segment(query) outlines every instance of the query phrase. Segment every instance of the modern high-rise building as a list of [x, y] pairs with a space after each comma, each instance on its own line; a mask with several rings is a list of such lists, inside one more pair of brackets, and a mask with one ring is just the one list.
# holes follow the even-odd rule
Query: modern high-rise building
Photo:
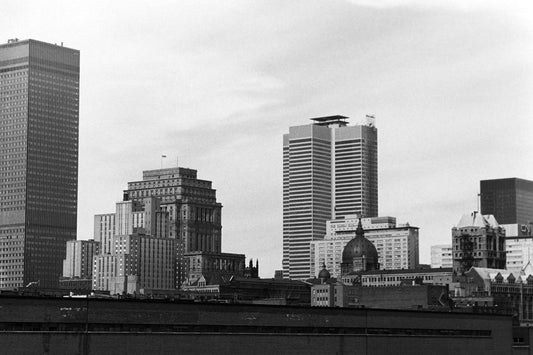
[[516, 275], [529, 264], [533, 266], [533, 236], [532, 225], [518, 224], [505, 224], [500, 226], [505, 229], [506, 266], [506, 269]]
[[484, 180], [480, 181], [480, 189], [481, 211], [483, 215], [488, 214], [492, 214], [500, 224], [528, 224], [533, 221], [533, 181], [516, 178], [506, 178], [502, 179]]
[[13, 288], [30, 284], [42, 287], [57, 287], [61, 276], [67, 241], [76, 238], [77, 216], [79, 85], [80, 54], [77, 50], [33, 40], [20, 41], [16, 39], [0, 46], [0, 288]]
[[330, 116], [310, 119], [314, 122], [308, 125], [289, 127], [289, 133], [283, 136], [283, 272], [285, 278], [305, 280], [309, 277], [310, 267], [309, 245], [311, 241], [322, 239], [326, 232], [326, 221], [352, 214], [357, 214], [364, 217], [374, 217], [378, 215], [377, 133], [373, 117], [368, 116], [363, 124], [348, 127], [347, 116]]

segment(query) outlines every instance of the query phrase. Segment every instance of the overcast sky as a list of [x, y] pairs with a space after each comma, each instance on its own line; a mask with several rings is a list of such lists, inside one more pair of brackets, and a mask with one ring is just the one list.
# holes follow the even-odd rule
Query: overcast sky
[[508, 177], [533, 178], [533, 11], [525, 1], [469, 1], [465, 0], [419, 1], [372, 0], [350, 1], [144, 1], [3, 1], [0, 11], [0, 32], [6, 38], [33, 38], [81, 50], [81, 78], [78, 239], [92, 238], [94, 214], [114, 212], [115, 202], [120, 201], [128, 181], [141, 180], [143, 170], [160, 168], [162, 154], [167, 155], [163, 167], [178, 165], [197, 169], [199, 178], [211, 180], [223, 207], [223, 250], [260, 259], [260, 276], [272, 277], [275, 269], [282, 269], [282, 136], [289, 126], [307, 124], [309, 117], [338, 114], [350, 116], [355, 123], [368, 113], [376, 116], [378, 130], [380, 215], [388, 215], [420, 227], [420, 262], [430, 263], [430, 245], [451, 242], [451, 229], [463, 215], [476, 209], [479, 180]]

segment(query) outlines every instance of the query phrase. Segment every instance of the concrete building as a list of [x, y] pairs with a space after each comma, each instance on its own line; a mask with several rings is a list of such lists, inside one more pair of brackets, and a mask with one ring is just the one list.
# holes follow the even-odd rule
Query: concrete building
[[94, 290], [108, 291], [112, 294], [130, 294], [142, 292], [148, 289], [162, 290], [175, 288], [176, 252], [176, 238], [170, 238], [169, 217], [169, 212], [160, 207], [159, 199], [154, 197], [146, 197], [133, 201], [125, 201], [116, 203], [116, 214], [95, 215], [95, 237], [103, 246], [100, 253], [94, 257], [93, 286]]
[[128, 182], [128, 189], [124, 191], [124, 201], [136, 202], [148, 196], [158, 197], [161, 208], [169, 213], [169, 237], [176, 240], [177, 249], [176, 278], [176, 285], [180, 286], [187, 277], [188, 271], [184, 254], [199, 251], [214, 253], [221, 253], [221, 210], [222, 206], [216, 199], [216, 190], [212, 188], [211, 181], [197, 179], [197, 170], [180, 167], [143, 171], [143, 179], [140, 181]]
[[[415, 269], [419, 263], [419, 228], [405, 224], [397, 224], [395, 217], [375, 217], [371, 218], [362, 218], [361, 221], [365, 236], [376, 247], [380, 269]], [[357, 215], [348, 215], [343, 218], [327, 221], [326, 228], [326, 234], [323, 240], [310, 241], [310, 251], [311, 265], [310, 276], [317, 275], [321, 269], [321, 265], [325, 262], [326, 268], [331, 271], [332, 277], [340, 277], [341, 271], [342, 253], [347, 243], [355, 237], [358, 220]]]
[[481, 211], [482, 215], [489, 214], [493, 215], [500, 224], [528, 224], [533, 221], [533, 181], [516, 178], [485, 180], [480, 181], [480, 189]]
[[368, 117], [363, 125], [349, 126], [344, 116], [330, 116], [311, 119], [314, 124], [290, 127], [289, 132], [283, 136], [283, 270], [285, 278], [305, 280], [309, 277], [310, 266], [309, 243], [314, 240], [322, 240], [326, 232], [326, 221], [355, 213], [367, 217], [378, 216], [377, 138], [377, 131], [372, 117]]
[[81, 278], [92, 278], [93, 266], [93, 259], [95, 255], [99, 254], [100, 243], [93, 240], [73, 240], [66, 243], [66, 257], [63, 261], [63, 277], [68, 278], [72, 278], [76, 277]]
[[175, 239], [155, 237], [141, 234], [122, 235], [112, 237], [114, 249], [111, 254], [99, 255], [94, 258], [93, 290], [108, 291], [112, 294], [135, 294], [142, 293], [146, 290], [167, 290], [175, 288]]
[[67, 242], [66, 249], [66, 257], [63, 261], [63, 275], [59, 280], [59, 287], [63, 289], [68, 289], [72, 291], [86, 291], [88, 292], [92, 290], [93, 258], [99, 253], [100, 243], [93, 240], [72, 240]]
[[0, 289], [20, 287], [30, 284], [46, 288], [57, 287], [62, 271], [62, 263], [65, 256], [66, 242], [76, 238], [77, 218], [78, 139], [80, 54], [77, 50], [33, 40], [16, 40], [0, 45], [0, 257]]
[[469, 270], [472, 266], [486, 268], [504, 269], [506, 265], [505, 246], [505, 232], [495, 219], [493, 215], [482, 215], [476, 211], [472, 213], [463, 215], [456, 227], [452, 228], [453, 264], [454, 271], [459, 275]]
[[519, 272], [529, 263], [533, 263], [533, 240], [532, 225], [518, 224], [499, 224], [505, 231], [506, 265], [507, 270], [514, 273]]
[[451, 244], [446, 244], [442, 245], [435, 245], [431, 246], [431, 268], [449, 268], [453, 267], [452, 246]]

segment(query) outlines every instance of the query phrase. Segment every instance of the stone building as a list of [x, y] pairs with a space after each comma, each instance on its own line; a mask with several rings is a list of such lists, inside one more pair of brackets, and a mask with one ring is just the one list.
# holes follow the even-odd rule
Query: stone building
[[482, 215], [476, 211], [462, 216], [457, 226], [452, 229], [453, 267], [454, 271], [459, 275], [467, 271], [472, 267], [504, 269], [506, 264], [505, 245], [505, 231], [498, 224], [493, 215]]

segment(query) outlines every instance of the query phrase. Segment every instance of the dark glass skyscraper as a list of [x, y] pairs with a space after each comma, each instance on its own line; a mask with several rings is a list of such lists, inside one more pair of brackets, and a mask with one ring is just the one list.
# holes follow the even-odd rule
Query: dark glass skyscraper
[[503, 179], [484, 180], [480, 181], [481, 212], [483, 215], [488, 214], [494, 215], [498, 224], [528, 224], [533, 221], [533, 181], [516, 178], [507, 178]]
[[57, 287], [62, 271], [62, 261], [65, 257], [66, 242], [76, 238], [77, 210], [79, 93], [79, 51], [34, 40], [11, 40], [6, 44], [0, 46], [0, 288], [19, 287], [33, 282], [41, 287]]

